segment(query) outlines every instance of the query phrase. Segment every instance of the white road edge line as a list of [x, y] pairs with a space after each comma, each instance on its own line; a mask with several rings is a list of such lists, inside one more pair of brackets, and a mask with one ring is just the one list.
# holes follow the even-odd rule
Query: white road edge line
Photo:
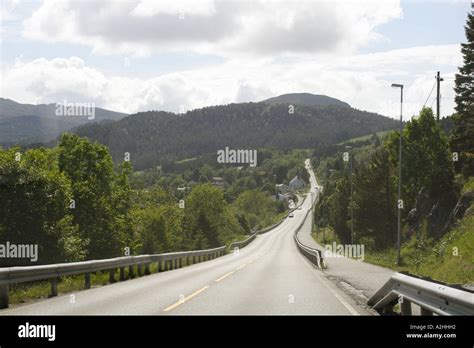
[[304, 259], [306, 265], [313, 271], [316, 276], [330, 292], [334, 295], [351, 314], [355, 316], [359, 316], [360, 314], [330, 286], [325, 279], [324, 279], [318, 274], [316, 269], [312, 266], [306, 258], [298, 252], [300, 256], [300, 257]]

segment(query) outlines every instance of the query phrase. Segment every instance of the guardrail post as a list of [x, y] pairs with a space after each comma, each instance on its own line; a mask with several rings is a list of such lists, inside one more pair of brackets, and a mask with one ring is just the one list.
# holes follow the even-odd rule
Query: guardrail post
[[193, 263], [197, 263], [198, 261], [197, 260], [197, 256], [194, 256], [193, 259]]
[[178, 261], [178, 268], [182, 268], [183, 267], [182, 258], [179, 258]]
[[156, 266], [158, 266], [158, 270], [159, 272], [163, 272], [164, 270], [164, 266], [165, 262], [163, 261], [158, 261], [158, 265]]
[[425, 316], [432, 316], [433, 314], [432, 312], [422, 307], [420, 307], [420, 315]]
[[114, 283], [115, 281], [115, 269], [110, 269], [109, 272], [109, 283]]
[[53, 297], [57, 296], [57, 288], [58, 278], [55, 278], [51, 279], [51, 292], [49, 297]]
[[141, 264], [137, 264], [137, 270], [138, 276], [142, 276], [143, 274], [142, 270], [142, 266]]
[[0, 286], [0, 309], [7, 308], [9, 307], [9, 286], [8, 284], [6, 285]]
[[145, 275], [149, 275], [151, 274], [150, 269], [150, 264], [146, 263], [148, 264], [145, 264]]
[[91, 286], [90, 273], [85, 273], [85, 289], [90, 289]]
[[167, 271], [171, 269], [171, 260], [166, 260], [166, 269]]
[[393, 307], [394, 304], [392, 303], [387, 304], [384, 308], [383, 306], [382, 314], [385, 315], [392, 315], [394, 314]]
[[120, 281], [124, 281], [125, 279], [125, 269], [124, 267], [120, 267]]
[[134, 269], [133, 265], [130, 265], [129, 268], [129, 278], [132, 279], [134, 278]]
[[401, 313], [402, 315], [406, 315], [411, 316], [412, 314], [412, 309], [411, 302], [407, 300], [404, 298], [400, 305]]

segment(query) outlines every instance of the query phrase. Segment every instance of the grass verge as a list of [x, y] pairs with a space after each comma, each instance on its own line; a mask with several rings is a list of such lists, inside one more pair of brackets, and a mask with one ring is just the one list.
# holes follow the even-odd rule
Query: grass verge
[[465, 218], [454, 228], [437, 242], [412, 240], [402, 246], [401, 251], [401, 255], [402, 263], [400, 267], [395, 264], [396, 258], [396, 249], [389, 249], [382, 251], [373, 251], [367, 250], [365, 254], [365, 262], [375, 264], [399, 271], [407, 271], [416, 275], [429, 277], [439, 281], [456, 284], [474, 284], [474, 214]]

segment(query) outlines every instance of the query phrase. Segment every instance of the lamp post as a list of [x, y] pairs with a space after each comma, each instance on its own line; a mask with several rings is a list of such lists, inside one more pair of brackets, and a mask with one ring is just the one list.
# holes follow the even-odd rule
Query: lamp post
[[397, 265], [400, 265], [401, 259], [400, 251], [401, 245], [400, 246], [401, 238], [401, 211], [402, 207], [401, 200], [401, 194], [402, 172], [402, 139], [403, 123], [402, 119], [403, 105], [403, 84], [395, 84], [395, 83], [390, 86], [396, 88], [400, 88], [400, 125], [399, 146], [399, 150], [398, 177], [399, 175], [398, 182], [398, 190], [397, 213]]
[[[353, 220], [353, 177], [352, 173], [353, 173], [352, 159], [352, 155], [351, 153], [349, 157], [350, 165], [350, 203], [351, 223], [351, 244], [354, 244], [354, 239]], [[354, 147], [347, 145], [344, 147], [349, 150], [350, 150]]]

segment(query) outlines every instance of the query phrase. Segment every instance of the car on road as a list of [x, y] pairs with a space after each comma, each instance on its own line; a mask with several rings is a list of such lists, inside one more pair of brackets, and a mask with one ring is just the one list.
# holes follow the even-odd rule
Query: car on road
[[288, 216], [289, 218], [293, 218], [294, 216], [295, 215], [291, 212]]

